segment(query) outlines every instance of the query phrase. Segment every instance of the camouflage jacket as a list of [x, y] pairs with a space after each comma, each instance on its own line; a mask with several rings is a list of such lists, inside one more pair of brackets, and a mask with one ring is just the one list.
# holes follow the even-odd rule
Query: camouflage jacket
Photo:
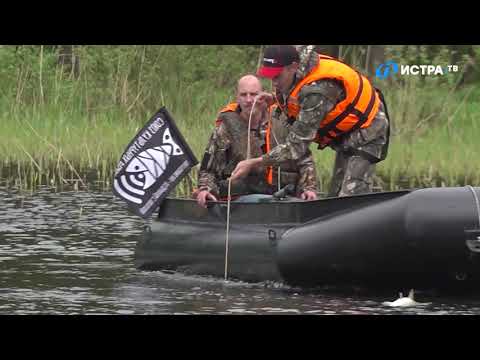
[[[290, 126], [286, 121], [286, 115], [278, 109], [276, 116], [282, 118], [289, 132], [284, 143], [274, 148], [267, 154], [263, 156], [264, 164], [268, 165], [277, 164], [287, 160], [293, 160], [301, 158], [307, 153], [310, 144], [316, 136], [320, 123], [329, 112], [340, 102], [345, 99], [346, 95], [342, 84], [332, 79], [317, 81], [303, 87], [299, 94], [300, 113], [296, 121]], [[385, 113], [385, 108], [382, 102], [371, 126], [348, 133], [335, 142], [328, 145], [336, 151], [361, 154], [373, 163], [384, 159], [387, 152], [389, 140], [389, 121]], [[290, 91], [294, 89], [297, 84], [318, 64], [318, 55], [311, 46], [296, 46], [300, 54], [300, 61], [294, 82]], [[277, 100], [284, 104], [288, 99], [282, 95], [277, 93]]]
[[[220, 125], [215, 128], [209, 140], [202, 160], [198, 178], [198, 190], [207, 190], [222, 197], [227, 196], [228, 184], [228, 179], [239, 161], [246, 159], [247, 147], [247, 124], [238, 113], [229, 112], [219, 115]], [[266, 180], [266, 166], [254, 170], [244, 179], [232, 184], [231, 195], [238, 195], [256, 193], [271, 194], [288, 184], [295, 184], [297, 196], [306, 190], [317, 191], [316, 172], [312, 156], [310, 152], [297, 161], [285, 161], [280, 164], [280, 179], [278, 175], [278, 167], [273, 169], [273, 185], [268, 184]], [[251, 158], [263, 156], [266, 149], [265, 139], [268, 122], [266, 115], [258, 129], [251, 130], [250, 143]], [[288, 133], [284, 127], [273, 122], [271, 134], [271, 147], [275, 146], [283, 141]]]

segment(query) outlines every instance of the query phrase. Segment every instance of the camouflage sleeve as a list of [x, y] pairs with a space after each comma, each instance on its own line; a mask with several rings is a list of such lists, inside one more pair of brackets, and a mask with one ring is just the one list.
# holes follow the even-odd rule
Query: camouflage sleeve
[[297, 183], [297, 192], [300, 194], [305, 191], [311, 191], [318, 192], [318, 187], [316, 175], [316, 169], [312, 155], [309, 149], [307, 156], [301, 160], [297, 162], [299, 169], [299, 173], [300, 177]]
[[288, 160], [293, 160], [295, 161], [304, 157], [308, 150], [310, 144], [315, 137], [319, 127], [320, 122], [323, 120], [327, 113], [333, 109], [337, 102], [336, 96], [331, 96], [326, 85], [327, 81], [322, 81], [303, 88], [299, 96], [299, 101], [301, 109], [298, 118], [293, 124], [287, 137], [285, 143], [279, 145], [263, 156], [264, 165], [277, 165], [282, 162]]
[[198, 190], [206, 190], [217, 195], [219, 191], [217, 184], [220, 179], [221, 174], [221, 170], [225, 168], [227, 159], [226, 154], [227, 149], [230, 147], [230, 141], [225, 126], [221, 125], [216, 128], [212, 134], [206, 147], [204, 155], [202, 159], [198, 176]]

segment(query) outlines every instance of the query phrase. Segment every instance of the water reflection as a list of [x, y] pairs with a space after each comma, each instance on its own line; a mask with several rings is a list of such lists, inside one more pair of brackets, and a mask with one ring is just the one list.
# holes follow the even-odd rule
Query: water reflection
[[93, 192], [54, 192], [46, 188], [32, 194], [23, 194], [0, 188], [0, 197], [3, 206], [0, 212], [0, 314], [255, 314], [316, 315], [347, 314], [424, 314], [433, 315], [456, 314], [480, 314], [480, 300], [470, 299], [437, 298], [419, 299], [433, 302], [429, 306], [406, 309], [389, 308], [382, 305], [383, 301], [394, 300], [396, 294], [386, 295], [338, 291], [326, 288], [313, 291], [292, 288], [280, 283], [262, 283], [224, 282], [220, 279], [161, 272], [140, 272], [133, 268], [135, 243], [141, 235], [145, 221], [128, 213], [123, 203], [109, 193]]

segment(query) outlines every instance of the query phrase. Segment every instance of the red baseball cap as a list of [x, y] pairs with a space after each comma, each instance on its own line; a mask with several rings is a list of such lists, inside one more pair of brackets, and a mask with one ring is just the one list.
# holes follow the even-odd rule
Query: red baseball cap
[[290, 45], [273, 45], [275, 46], [270, 46], [265, 49], [264, 54], [263, 62], [261, 67], [257, 73], [257, 75], [271, 79], [279, 75], [283, 71], [284, 67], [289, 65], [295, 62], [299, 62], [299, 56], [297, 51], [294, 46]]

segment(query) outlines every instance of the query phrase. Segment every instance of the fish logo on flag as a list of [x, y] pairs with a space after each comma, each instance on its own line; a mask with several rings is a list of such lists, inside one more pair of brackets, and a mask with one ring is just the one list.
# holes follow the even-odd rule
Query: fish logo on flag
[[131, 211], [144, 218], [149, 217], [161, 203], [161, 202], [198, 161], [180, 133], [168, 111], [163, 106], [137, 134], [127, 147], [120, 160], [114, 176], [113, 187], [114, 194], [126, 201]]

